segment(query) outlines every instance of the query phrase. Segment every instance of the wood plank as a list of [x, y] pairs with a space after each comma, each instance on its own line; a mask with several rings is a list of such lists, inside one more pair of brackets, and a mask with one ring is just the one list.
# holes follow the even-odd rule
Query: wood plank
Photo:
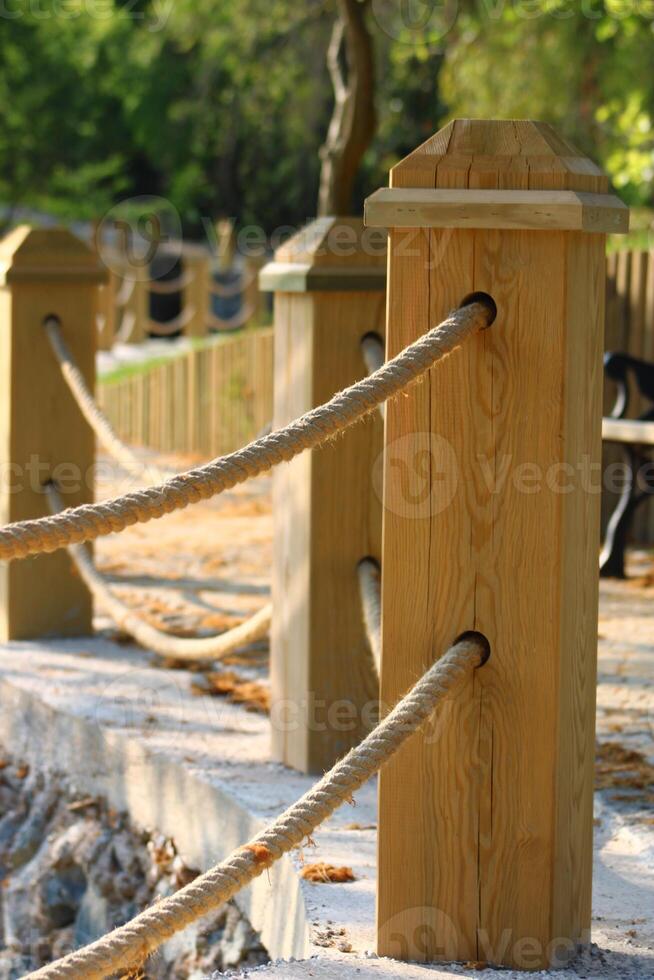
[[613, 443], [622, 443], [645, 446], [654, 444], [654, 422], [644, 422], [628, 419], [614, 419], [606, 417], [602, 419], [602, 438]]
[[365, 207], [366, 225], [373, 227], [448, 227], [482, 229], [550, 229], [621, 233], [628, 231], [630, 210], [615, 196], [576, 191], [529, 191], [498, 189], [467, 190], [465, 194], [455, 189], [382, 188], [368, 198]]

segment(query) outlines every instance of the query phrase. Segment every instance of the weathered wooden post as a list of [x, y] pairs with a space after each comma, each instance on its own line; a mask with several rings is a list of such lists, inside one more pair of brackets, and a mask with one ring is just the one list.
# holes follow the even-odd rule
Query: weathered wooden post
[[598, 169], [544, 124], [456, 120], [393, 168], [390, 189], [377, 192], [366, 204], [366, 221], [390, 228], [387, 351], [390, 357], [438, 322], [470, 292], [487, 292], [497, 304], [497, 321], [432, 371], [428, 381], [389, 405], [386, 416], [382, 610], [382, 704], [393, 704], [464, 630], [478, 630], [490, 640], [491, 658], [442, 718], [407, 744], [380, 774], [378, 953], [416, 960], [472, 960], [537, 970], [562, 963], [590, 933], [592, 818], [597, 622], [605, 232], [626, 231], [629, 216]]
[[190, 277], [183, 290], [183, 309], [191, 311], [184, 332], [186, 336], [203, 337], [208, 334], [210, 268], [210, 256], [207, 250], [200, 246], [185, 244], [183, 252], [183, 275]]
[[[43, 484], [54, 478], [67, 506], [75, 506], [93, 500], [94, 437], [64, 381], [43, 327], [47, 316], [58, 316], [65, 339], [88, 384], [93, 388], [95, 373], [97, 286], [106, 277], [94, 253], [66, 230], [18, 227], [0, 243], [0, 370], [2, 374], [0, 409], [0, 430], [3, 441], [2, 459], [5, 469], [0, 487], [0, 520], [3, 524], [45, 516], [49, 511]], [[65, 550], [23, 561], [0, 563], [1, 641], [56, 635], [74, 635], [91, 632], [92, 604], [89, 592], [74, 571]]]
[[[272, 655], [271, 659], [273, 752], [277, 759], [305, 772], [321, 772], [358, 741], [374, 721], [379, 689], [364, 630], [358, 592], [357, 563], [366, 556], [379, 558], [381, 539], [381, 499], [373, 488], [372, 469], [382, 450], [382, 420], [376, 416], [351, 430], [325, 449], [307, 453], [274, 472], [274, 539]], [[277, 251], [274, 261], [261, 271], [261, 289], [275, 291], [274, 427], [282, 426], [366, 374], [360, 341], [369, 332], [384, 332], [386, 236], [363, 231], [361, 219], [325, 218], [311, 224]]]

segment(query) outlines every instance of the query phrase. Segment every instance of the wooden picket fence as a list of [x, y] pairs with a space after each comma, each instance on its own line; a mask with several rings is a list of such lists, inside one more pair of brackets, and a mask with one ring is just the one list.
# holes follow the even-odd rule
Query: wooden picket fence
[[257, 434], [272, 418], [273, 403], [272, 382], [273, 332], [270, 328], [250, 331], [203, 348], [189, 352], [122, 380], [98, 383], [98, 399], [101, 407], [122, 439], [132, 445], [147, 447], [161, 452], [184, 453], [209, 458], [235, 450]]
[[[606, 323], [604, 347], [606, 351], [622, 351], [650, 361], [654, 361], [654, 250], [634, 250], [626, 249], [610, 253], [607, 257]], [[642, 544], [654, 544], [654, 507], [646, 501], [634, 520], [633, 533], [635, 542]], [[604, 490], [602, 500], [602, 525], [604, 529], [617, 500], [617, 495]], [[636, 417], [648, 407], [636, 393], [632, 390], [628, 415], [632, 418]], [[615, 400], [615, 386], [610, 382], [605, 382], [604, 412], [609, 413]], [[613, 446], [604, 446], [604, 466], [621, 459], [620, 448]]]
[[[121, 437], [134, 445], [146, 446], [155, 450], [195, 454], [208, 458], [236, 449], [263, 428], [272, 418], [273, 393], [272, 368], [273, 334], [271, 328], [245, 332], [216, 345], [189, 353], [119, 382], [99, 383], [99, 401]], [[654, 251], [621, 250], [607, 255], [607, 280], [605, 349], [626, 351], [636, 356], [654, 360]], [[642, 544], [654, 544], [654, 507], [646, 503], [634, 524], [635, 539]], [[602, 521], [604, 528], [616, 501], [616, 494], [603, 492]], [[605, 464], [620, 459], [618, 447], [606, 446], [604, 452]], [[604, 410], [609, 412], [616, 394], [613, 385], [607, 383]], [[629, 415], [633, 417], [644, 408], [639, 398], [633, 397]]]

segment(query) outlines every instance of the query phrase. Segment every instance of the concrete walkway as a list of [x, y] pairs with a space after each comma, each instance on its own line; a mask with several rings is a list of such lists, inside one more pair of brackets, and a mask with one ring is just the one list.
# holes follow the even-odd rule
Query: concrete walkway
[[[154, 827], [173, 839], [188, 866], [207, 868], [226, 855], [302, 794], [313, 781], [269, 761], [268, 719], [223, 699], [198, 695], [199, 675], [155, 662], [150, 654], [117, 640], [108, 623], [100, 619], [95, 638], [14, 644], [0, 648], [0, 743], [32, 766], [72, 774], [80, 791], [104, 795], [115, 809], [126, 809], [135, 825]], [[602, 584], [598, 702], [599, 782], [596, 811], [593, 949], [572, 969], [549, 974], [552, 978], [654, 978], [654, 839], [652, 786], [654, 705], [654, 586], [645, 576], [651, 565], [648, 555], [635, 556], [631, 567], [639, 582]], [[433, 980], [457, 976], [510, 978], [519, 974], [476, 968], [405, 965], [374, 957], [376, 802], [374, 783], [367, 786], [315, 834], [315, 846], [287, 857], [237, 899], [276, 963], [249, 972], [259, 978], [411, 978]], [[266, 601], [270, 556], [269, 483], [259, 480], [245, 489], [98, 543], [98, 560], [123, 596], [132, 595], [134, 607], [163, 626], [203, 631], [220, 628]], [[351, 866], [355, 880], [345, 884], [310, 884], [299, 877], [303, 860]], [[265, 661], [257, 658], [236, 668], [242, 677], [265, 683]]]

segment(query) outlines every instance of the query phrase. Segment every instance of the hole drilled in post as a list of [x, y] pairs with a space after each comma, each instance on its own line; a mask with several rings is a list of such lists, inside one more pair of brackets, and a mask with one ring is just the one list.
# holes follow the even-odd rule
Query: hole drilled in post
[[486, 307], [488, 314], [488, 321], [487, 326], [489, 326], [495, 321], [497, 314], [497, 306], [493, 298], [488, 293], [481, 291], [477, 291], [466, 295], [460, 304], [459, 308], [478, 303]]
[[471, 631], [466, 631], [456, 637], [455, 644], [464, 641], [472, 641], [478, 643], [483, 649], [482, 660], [479, 667], [483, 667], [488, 661], [491, 655], [491, 645], [487, 638], [479, 631], [469, 630]]

